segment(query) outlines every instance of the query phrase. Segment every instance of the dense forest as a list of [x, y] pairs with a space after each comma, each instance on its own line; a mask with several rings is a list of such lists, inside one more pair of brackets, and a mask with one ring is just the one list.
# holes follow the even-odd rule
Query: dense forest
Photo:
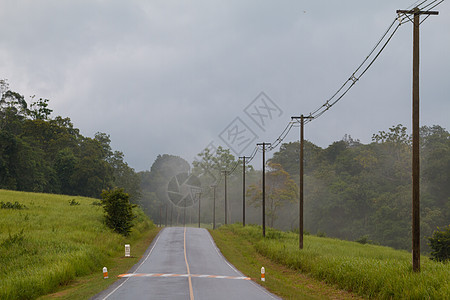
[[[411, 239], [412, 184], [411, 175], [411, 137], [407, 133], [407, 128], [398, 124], [387, 131], [382, 131], [372, 136], [372, 143], [364, 145], [348, 136], [324, 149], [309, 142], [305, 144], [305, 229], [313, 233], [322, 232], [329, 236], [352, 240], [363, 238], [380, 244], [402, 249], [411, 249]], [[450, 223], [450, 134], [439, 126], [425, 126], [420, 129], [421, 143], [421, 226], [422, 246], [424, 250], [428, 249], [426, 244], [427, 239], [438, 226], [443, 227]], [[299, 177], [299, 142], [282, 144], [279, 151], [273, 155], [272, 161], [281, 164], [285, 170], [295, 178]]]
[[125, 188], [135, 202], [140, 198], [139, 178], [132, 168], [125, 162], [123, 152], [111, 150], [109, 136], [104, 133], [97, 133], [94, 138], [84, 137], [72, 123], [70, 119], [59, 116], [51, 117], [52, 112], [46, 99], [31, 97], [32, 104], [28, 105], [23, 96], [16, 92], [10, 90], [8, 84], [5, 80], [0, 80], [0, 188], [14, 190], [87, 196], [99, 198], [102, 190], [118, 186]]

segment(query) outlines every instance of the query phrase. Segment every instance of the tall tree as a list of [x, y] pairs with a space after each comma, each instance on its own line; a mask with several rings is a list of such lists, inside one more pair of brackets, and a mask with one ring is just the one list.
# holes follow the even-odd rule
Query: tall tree
[[[275, 222], [278, 217], [277, 212], [287, 203], [296, 203], [298, 196], [298, 187], [287, 172], [283, 169], [281, 165], [269, 161], [267, 164], [266, 181], [266, 215], [268, 218], [270, 228], [273, 227]], [[262, 184], [260, 181], [258, 185], [251, 185], [246, 194], [251, 197], [249, 203], [255, 206], [260, 207], [262, 203]]]
[[124, 154], [119, 151], [114, 151], [112, 156], [108, 160], [113, 170], [113, 185], [119, 188], [123, 188], [125, 193], [129, 194], [131, 202], [138, 204], [141, 197], [140, 179], [138, 174], [124, 161]]

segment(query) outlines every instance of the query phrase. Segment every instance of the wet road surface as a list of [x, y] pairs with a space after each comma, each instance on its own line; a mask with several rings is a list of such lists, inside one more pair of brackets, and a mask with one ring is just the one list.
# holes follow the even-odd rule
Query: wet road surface
[[133, 267], [128, 274], [124, 274], [123, 278], [104, 291], [95, 296], [94, 300], [106, 299], [110, 300], [117, 299], [199, 299], [280, 299], [247, 278], [226, 261], [216, 246], [207, 230], [198, 228], [171, 227], [163, 229], [146, 252], [140, 262]]

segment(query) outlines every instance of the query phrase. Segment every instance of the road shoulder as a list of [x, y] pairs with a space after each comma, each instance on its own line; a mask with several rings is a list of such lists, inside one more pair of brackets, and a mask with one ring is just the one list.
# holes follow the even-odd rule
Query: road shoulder
[[[261, 285], [271, 292], [285, 299], [363, 299], [357, 295], [337, 288], [317, 280], [299, 272], [278, 264], [259, 254], [251, 243], [243, 238], [227, 230], [211, 230], [209, 231], [217, 246], [228, 261], [241, 271], [246, 276], [251, 277], [253, 281]], [[262, 282], [260, 278], [260, 270], [263, 265], [266, 272], [266, 281]]]

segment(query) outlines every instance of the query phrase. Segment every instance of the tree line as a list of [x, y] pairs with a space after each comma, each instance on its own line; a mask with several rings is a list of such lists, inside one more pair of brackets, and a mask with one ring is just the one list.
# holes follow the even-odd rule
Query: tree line
[[[411, 168], [411, 137], [404, 126], [398, 125], [373, 135], [371, 144], [364, 144], [348, 135], [324, 149], [308, 141], [305, 142], [305, 197], [304, 212], [305, 230], [311, 233], [349, 240], [375, 243], [401, 249], [411, 249], [411, 195], [412, 191]], [[203, 185], [201, 222], [212, 223], [212, 210], [213, 186], [216, 185], [216, 224], [224, 224], [224, 170], [235, 170], [227, 176], [228, 223], [242, 222], [242, 162], [234, 157], [229, 150], [220, 147], [215, 151], [203, 150], [192, 164], [192, 169], [187, 161], [179, 157], [165, 154], [157, 158], [149, 171], [139, 173], [144, 196], [142, 202], [155, 220], [165, 222], [167, 213], [174, 214], [174, 224], [183, 215], [183, 210], [174, 206], [167, 197], [167, 185], [171, 177], [181, 172], [190, 172], [199, 178]], [[429, 252], [428, 239], [438, 227], [442, 228], [449, 224], [450, 216], [450, 134], [442, 127], [436, 126], [423, 126], [420, 131], [421, 141], [421, 213], [422, 249]], [[266, 225], [285, 230], [298, 230], [299, 142], [284, 143], [267, 163], [266, 172]], [[246, 164], [246, 223], [261, 224], [261, 172]], [[197, 205], [187, 209], [187, 214], [197, 220]], [[253, 161], [257, 166], [261, 163]]]
[[111, 150], [109, 135], [99, 132], [92, 138], [83, 136], [73, 124], [70, 119], [59, 116], [52, 118], [48, 99], [31, 97], [31, 102], [29, 106], [23, 95], [10, 90], [6, 80], [0, 80], [0, 188], [14, 190], [85, 196], [99, 198], [103, 190], [115, 187], [121, 187], [125, 189], [134, 201], [138, 201], [140, 194], [139, 177], [134, 171], [124, 160], [124, 153]]
[[[314, 233], [323, 232], [330, 236], [350, 240], [363, 239], [399, 249], [411, 249], [412, 180], [411, 175], [411, 137], [407, 132], [407, 128], [401, 125], [397, 125], [373, 135], [371, 144], [364, 144], [347, 136], [323, 149], [310, 142], [305, 141], [305, 229]], [[421, 223], [422, 249], [429, 250], [427, 240], [438, 227], [445, 227], [450, 222], [450, 134], [442, 127], [436, 126], [424, 126], [420, 129], [421, 161]], [[298, 183], [299, 169], [299, 142], [282, 144], [279, 151], [273, 155], [272, 161], [280, 164]]]

